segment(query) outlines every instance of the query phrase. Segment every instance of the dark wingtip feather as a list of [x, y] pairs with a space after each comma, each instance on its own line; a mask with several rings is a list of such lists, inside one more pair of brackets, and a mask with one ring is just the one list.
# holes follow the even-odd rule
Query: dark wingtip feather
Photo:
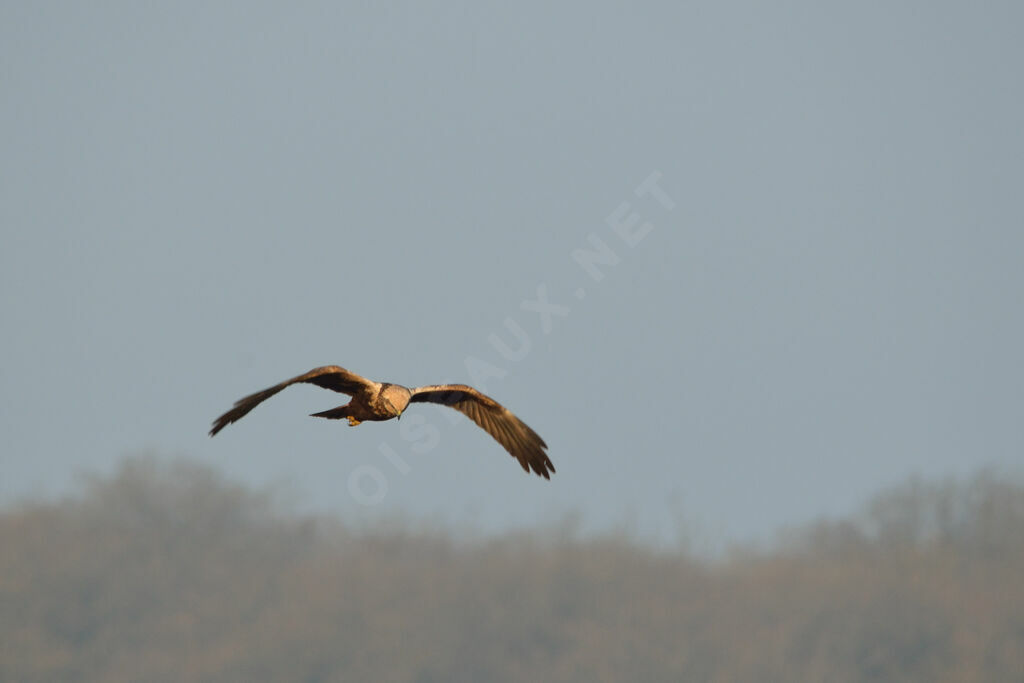
[[213, 422], [212, 427], [209, 433], [210, 438], [214, 436], [225, 427], [238, 419], [242, 415], [236, 416], [233, 414], [237, 412], [237, 408], [235, 408], [222, 415]]
[[219, 420], [214, 422], [212, 427], [209, 432], [209, 436], [212, 437], [214, 436], [226, 426], [227, 422], [223, 422]]
[[550, 481], [550, 475], [557, 472], [550, 459], [545, 452], [539, 451], [531, 464], [534, 472], [538, 475]]

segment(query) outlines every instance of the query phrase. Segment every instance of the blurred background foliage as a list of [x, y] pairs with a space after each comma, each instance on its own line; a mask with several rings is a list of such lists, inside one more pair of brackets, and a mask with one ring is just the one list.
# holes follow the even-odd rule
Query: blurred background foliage
[[251, 491], [192, 461], [128, 458], [111, 477], [89, 477], [71, 499], [8, 506], [0, 518], [0, 681], [522, 681], [1017, 681], [1024, 663], [1024, 485], [986, 470], [969, 480], [913, 481], [879, 494], [854, 519], [821, 521], [782, 533], [771, 547], [739, 549], [713, 560], [680, 549], [656, 549], [620, 536], [583, 537], [556, 523], [551, 531], [486, 537], [398, 522], [354, 529], [342, 519], [294, 514], [275, 491]]

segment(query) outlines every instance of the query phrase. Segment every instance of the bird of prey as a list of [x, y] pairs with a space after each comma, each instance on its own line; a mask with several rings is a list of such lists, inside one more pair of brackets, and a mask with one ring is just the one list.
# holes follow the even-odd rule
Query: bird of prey
[[548, 480], [555, 469], [545, 450], [547, 446], [538, 434], [498, 402], [469, 386], [461, 384], [444, 384], [409, 388], [396, 384], [372, 381], [338, 366], [331, 365], [320, 367], [238, 400], [232, 408], [214, 421], [209, 436], [213, 436], [226, 426], [239, 420], [259, 404], [292, 384], [307, 383], [352, 396], [351, 400], [344, 405], [311, 415], [331, 419], [347, 418], [351, 427], [366, 421], [382, 421], [400, 417], [410, 403], [428, 402], [449, 406], [461, 412], [486, 431], [514, 457], [527, 472], [532, 471]]

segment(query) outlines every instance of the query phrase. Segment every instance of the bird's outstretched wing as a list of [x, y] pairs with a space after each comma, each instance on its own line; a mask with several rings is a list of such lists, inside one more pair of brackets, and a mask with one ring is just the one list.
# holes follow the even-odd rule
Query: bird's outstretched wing
[[227, 425], [240, 419], [262, 402], [294, 383], [310, 383], [320, 387], [353, 396], [361, 392], [379, 390], [380, 385], [338, 366], [319, 367], [259, 392], [250, 395], [236, 401], [233, 408], [216, 419], [210, 431], [210, 436], [214, 435]]
[[419, 387], [411, 389], [412, 395], [410, 402], [427, 402], [450, 406], [466, 415], [495, 439], [513, 456], [527, 472], [532, 471], [548, 480], [555, 469], [545, 450], [547, 446], [541, 437], [511, 412], [489, 397], [469, 386], [460, 384], [446, 384]]

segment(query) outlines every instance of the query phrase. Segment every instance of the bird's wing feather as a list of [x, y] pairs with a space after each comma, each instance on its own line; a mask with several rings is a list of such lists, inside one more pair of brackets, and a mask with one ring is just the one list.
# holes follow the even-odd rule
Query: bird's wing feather
[[241, 419], [257, 405], [289, 386], [298, 383], [308, 383], [352, 396], [362, 392], [371, 392], [379, 389], [380, 385], [338, 366], [331, 365], [319, 367], [266, 389], [242, 398], [235, 402], [234, 407], [215, 420], [210, 433], [212, 437], [227, 425]]
[[545, 450], [547, 446], [539, 435], [498, 402], [469, 386], [460, 384], [445, 384], [419, 387], [411, 389], [412, 395], [410, 402], [428, 402], [449, 406], [461, 412], [487, 432], [518, 460], [524, 470], [534, 472], [548, 480], [555, 469]]

